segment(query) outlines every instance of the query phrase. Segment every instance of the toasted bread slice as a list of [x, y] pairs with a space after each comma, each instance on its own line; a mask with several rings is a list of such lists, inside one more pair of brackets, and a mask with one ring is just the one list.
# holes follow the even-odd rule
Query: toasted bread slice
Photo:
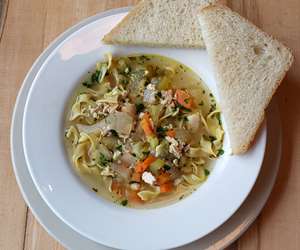
[[279, 42], [236, 13], [224, 6], [215, 5], [199, 10], [199, 19], [201, 29], [208, 53], [214, 69], [220, 100], [221, 109], [224, 116], [228, 131], [231, 147], [234, 154], [244, 153], [248, 149], [252, 142], [258, 129], [264, 118], [265, 110], [277, 88], [280, 84], [293, 61], [293, 57], [289, 49]]
[[103, 41], [110, 44], [133, 45], [140, 45], [154, 47], [184, 47], [191, 48], [196, 47], [200, 48], [204, 47], [203, 41], [197, 18], [197, 11], [199, 7], [203, 7], [215, 2], [215, 0], [141, 0], [130, 12], [111, 32], [104, 36]]

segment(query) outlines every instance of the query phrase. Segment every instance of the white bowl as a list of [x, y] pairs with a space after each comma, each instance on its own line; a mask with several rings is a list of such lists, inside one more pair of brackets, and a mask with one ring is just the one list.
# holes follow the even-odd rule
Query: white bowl
[[207, 234], [222, 224], [237, 210], [249, 193], [256, 179], [260, 169], [265, 149], [266, 139], [266, 128], [265, 123], [258, 136], [252, 148], [244, 156], [230, 156], [229, 142], [225, 140], [225, 155], [216, 161], [214, 169], [206, 182], [195, 192], [187, 198], [175, 204], [158, 209], [140, 210], [120, 207], [100, 198], [86, 187], [74, 173], [66, 155], [63, 143], [64, 128], [63, 130], [65, 105], [73, 90], [83, 76], [94, 66], [97, 61], [102, 60], [106, 52], [119, 55], [135, 53], [153, 53], [168, 56], [182, 62], [192, 68], [204, 80], [207, 85], [218, 98], [215, 88], [214, 78], [206, 51], [202, 50], [166, 49], [154, 49], [138, 47], [127, 48], [121, 47], [106, 46], [100, 43], [101, 37], [115, 25], [124, 15], [124, 13], [106, 17], [87, 24], [77, 31], [71, 34], [65, 35], [65, 39], [49, 56], [40, 69], [31, 87], [25, 107], [23, 123], [23, 140], [26, 161], [33, 180], [40, 194], [52, 211], [70, 227], [87, 238], [108, 246], [125, 249], [163, 249], [175, 247], [191, 242]]

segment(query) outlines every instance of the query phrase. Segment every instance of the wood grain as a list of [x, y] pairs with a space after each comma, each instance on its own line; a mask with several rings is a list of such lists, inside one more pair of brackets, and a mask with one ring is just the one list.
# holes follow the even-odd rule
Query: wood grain
[[0, 42], [1, 40], [4, 28], [5, 21], [6, 21], [8, 5], [8, 0], [0, 0]]
[[[35, 41], [41, 41], [44, 30], [41, 24], [43, 7], [40, 0], [36, 2], [28, 1], [9, 1], [8, 10], [0, 45], [0, 77], [1, 81], [0, 88], [0, 160], [1, 164], [0, 179], [0, 195], [1, 199], [0, 214], [0, 249], [22, 249], [24, 242], [24, 235], [27, 209], [18, 189], [12, 169], [10, 157], [9, 138], [11, 115], [15, 98], [25, 73], [29, 68], [36, 56], [41, 52], [42, 46]], [[37, 32], [28, 33], [29, 22], [31, 28]]]
[[[0, 15], [0, 137], [0, 160], [1, 164], [0, 179], [0, 195], [1, 199], [0, 214], [0, 250], [19, 250], [23, 249], [32, 250], [60, 250], [64, 248], [46, 233], [27, 208], [19, 192], [13, 173], [10, 160], [9, 137], [9, 131], [12, 108], [20, 85], [27, 71], [35, 59], [41, 52], [53, 39], [67, 28], [86, 17], [90, 16], [108, 9], [131, 5], [137, 2], [136, 0], [10, 0], [0, 0], [1, 4], [7, 8], [7, 15]], [[299, 61], [300, 55], [300, 0], [227, 0], [227, 4], [260, 27], [292, 48], [296, 60], [278, 92], [283, 128], [283, 153], [279, 175], [275, 187], [269, 200], [258, 219], [238, 241], [228, 248], [228, 250], [265, 250], [300, 249], [300, 167], [300, 155], [297, 151], [300, 146], [300, 119], [297, 115], [300, 111], [299, 93], [300, 83]]]
[[270, 198], [257, 221], [258, 226], [250, 229], [239, 241], [238, 249], [260, 249], [264, 250], [273, 249], [300, 249], [300, 198], [298, 194], [300, 190], [300, 170], [298, 166], [300, 162], [300, 156], [297, 152], [300, 144], [300, 127], [299, 118], [294, 114], [299, 114], [300, 110], [299, 96], [300, 80], [299, 68], [300, 48], [300, 1], [296, 0], [262, 1], [263, 0], [243, 1], [236, 1], [228, 1], [232, 8], [251, 20], [257, 25], [267, 32], [274, 36], [291, 48], [295, 57], [294, 65], [288, 73], [278, 92], [283, 131], [283, 149], [281, 163], [278, 178]]

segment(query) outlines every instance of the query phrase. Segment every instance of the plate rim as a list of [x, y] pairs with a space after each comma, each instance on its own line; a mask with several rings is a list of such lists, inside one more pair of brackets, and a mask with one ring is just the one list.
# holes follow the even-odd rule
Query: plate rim
[[[44, 53], [44, 51], [38, 58], [32, 66], [31, 68], [27, 74], [19, 91], [14, 108], [13, 113], [11, 125], [10, 144], [13, 145], [14, 133], [15, 133], [14, 129], [16, 125], [16, 117], [18, 106], [20, 102], [20, 98], [25, 87], [26, 82], [30, 76], [30, 75], [39, 62], [39, 60], [41, 60]], [[43, 226], [50, 235], [51, 235], [64, 245], [64, 243], [59, 239], [57, 239], [55, 235], [48, 231], [48, 228], [42, 223], [42, 219], [35, 213], [34, 209], [31, 208], [30, 204], [27, 199], [22, 186], [21, 181], [19, 177], [17, 167], [15, 164], [14, 156], [15, 158], [14, 148], [12, 147], [11, 153], [12, 163], [15, 175], [22, 194], [24, 199], [33, 212], [35, 216], [38, 220]], [[276, 173], [273, 178], [274, 180], [272, 183], [269, 191], [271, 191], [275, 181], [279, 166], [279, 162], [276, 165]], [[280, 144], [279, 144], [281, 147], [281, 129], [279, 129], [280, 133]], [[256, 216], [253, 219], [245, 229], [246, 230], [255, 218]], [[54, 45], [54, 42], [60, 38], [58, 37], [55, 41], [50, 45]], [[269, 194], [267, 194], [268, 198]], [[222, 246], [225, 247], [226, 245]], [[230, 242], [227, 243], [230, 244]], [[123, 9], [125, 8], [120, 8]], [[226, 221], [225, 224], [227, 223]]]
[[[254, 215], [247, 220], [247, 223], [242, 223], [243, 228], [240, 230], [229, 239], [225, 237], [218, 242], [218, 247], [224, 248], [230, 244], [244, 233], [249, 227], [258, 215], [265, 204], [271, 192], [273, 186], [275, 182], [278, 171], [280, 161], [280, 157], [281, 153], [279, 152], [277, 161], [275, 165], [275, 171], [267, 172], [272, 174], [271, 182], [267, 189], [264, 200], [258, 207]], [[62, 239], [49, 229], [49, 224], [47, 227], [43, 219], [40, 216], [31, 205], [23, 188], [24, 188], [19, 174], [20, 174], [15, 162], [15, 152], [12, 146], [11, 156], [13, 164], [13, 168], [20, 190], [25, 201], [38, 221], [49, 234], [50, 235], [59, 242], [66, 247], [74, 249], [66, 241]], [[20, 104], [20, 98], [16, 102], [14, 109], [14, 114], [12, 118], [11, 135], [11, 145], [13, 145], [15, 129], [16, 125], [16, 118], [18, 107]], [[191, 243], [182, 247], [178, 248], [182, 250], [187, 248], [191, 245], [195, 246], [194, 245], [201, 242], [206, 236], [200, 239], [193, 243]], [[213, 232], [208, 235], [209, 236], [213, 235], [218, 230], [233, 221], [232, 216], [230, 219]], [[279, 147], [278, 151], [281, 151], [281, 128], [275, 130], [280, 132], [279, 138]], [[56, 217], [61, 224], [65, 225], [59, 218], [55, 216], [51, 210], [46, 206], [47, 210]], [[22, 87], [19, 92], [19, 97], [25, 89]], [[80, 237], [83, 237], [75, 231], [72, 232], [76, 234]], [[108, 249], [110, 249], [102, 244], [101, 247]], [[24, 87], [28, 83], [24, 80]], [[240, 208], [236, 213], [241, 212], [239, 211], [244, 208]], [[39, 197], [41, 202], [44, 202], [41, 197]], [[35, 188], [34, 184], [32, 182], [32, 187]], [[276, 111], [274, 111], [278, 113], [278, 106]], [[275, 123], [279, 126], [281, 124]], [[72, 230], [71, 227], [67, 229]], [[32, 72], [31, 70], [29, 76]], [[247, 198], [246, 203], [249, 198]], [[242, 207], [245, 205], [243, 203]], [[100, 248], [100, 244], [96, 243], [98, 244]], [[210, 246], [213, 247], [214, 245]]]
[[[58, 47], [61, 41], [58, 40], [63, 39], [62, 40], [66, 39], [69, 34], [68, 33], [72, 34], [73, 30], [77, 31], [80, 26], [82, 27], [100, 18], [111, 15], [121, 13], [119, 12], [127, 11], [131, 8], [130, 7], [126, 7], [124, 8], [115, 9], [108, 11], [104, 12], [88, 18], [82, 20], [81, 22], [74, 26], [68, 29], [64, 32], [47, 47], [44, 51], [38, 58], [29, 71], [26, 77], [25, 78], [17, 98], [17, 102], [19, 101], [18, 99], [20, 94], [23, 89], [24, 83], [27, 79], [28, 75], [31, 71], [39, 59], [46, 54], [47, 50], [48, 51], [56, 42]], [[15, 108], [14, 111], [13, 116], [15, 116]], [[260, 169], [257, 174], [258, 176], [260, 172]], [[250, 193], [251, 189], [250, 189], [248, 194]], [[257, 176], [256, 177], [254, 183], [255, 183]], [[12, 124], [14, 120], [13, 118], [12, 122]], [[246, 199], [248, 195], [244, 198]], [[253, 187], [254, 184], [251, 186]], [[51, 52], [48, 53], [51, 54]], [[260, 168], [261, 170], [261, 165]], [[237, 210], [239, 209], [238, 207]]]

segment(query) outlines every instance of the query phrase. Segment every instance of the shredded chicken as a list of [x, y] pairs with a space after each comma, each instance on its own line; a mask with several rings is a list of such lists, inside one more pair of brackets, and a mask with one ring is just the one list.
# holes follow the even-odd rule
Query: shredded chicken
[[170, 144], [169, 149], [169, 153], [173, 154], [175, 157], [179, 159], [182, 155], [184, 146], [184, 143], [178, 140], [178, 141], [174, 138], [167, 136], [166, 139]]
[[163, 105], [167, 105], [171, 104], [173, 99], [173, 95], [172, 90], [169, 90], [165, 91], [161, 91], [162, 97], [160, 103]]
[[155, 85], [153, 84], [148, 84], [144, 91], [144, 101], [148, 103], [152, 104], [156, 102], [156, 98], [157, 90], [155, 89]]
[[150, 173], [152, 172], [147, 172], [145, 171], [142, 175], [142, 180], [146, 183], [150, 185], [153, 185], [156, 180], [156, 178]]
[[93, 118], [98, 119], [103, 116], [106, 116], [110, 114], [115, 112], [118, 109], [119, 105], [117, 104], [101, 103], [97, 103], [96, 107], [92, 107], [90, 104], [87, 110], [86, 110]]

